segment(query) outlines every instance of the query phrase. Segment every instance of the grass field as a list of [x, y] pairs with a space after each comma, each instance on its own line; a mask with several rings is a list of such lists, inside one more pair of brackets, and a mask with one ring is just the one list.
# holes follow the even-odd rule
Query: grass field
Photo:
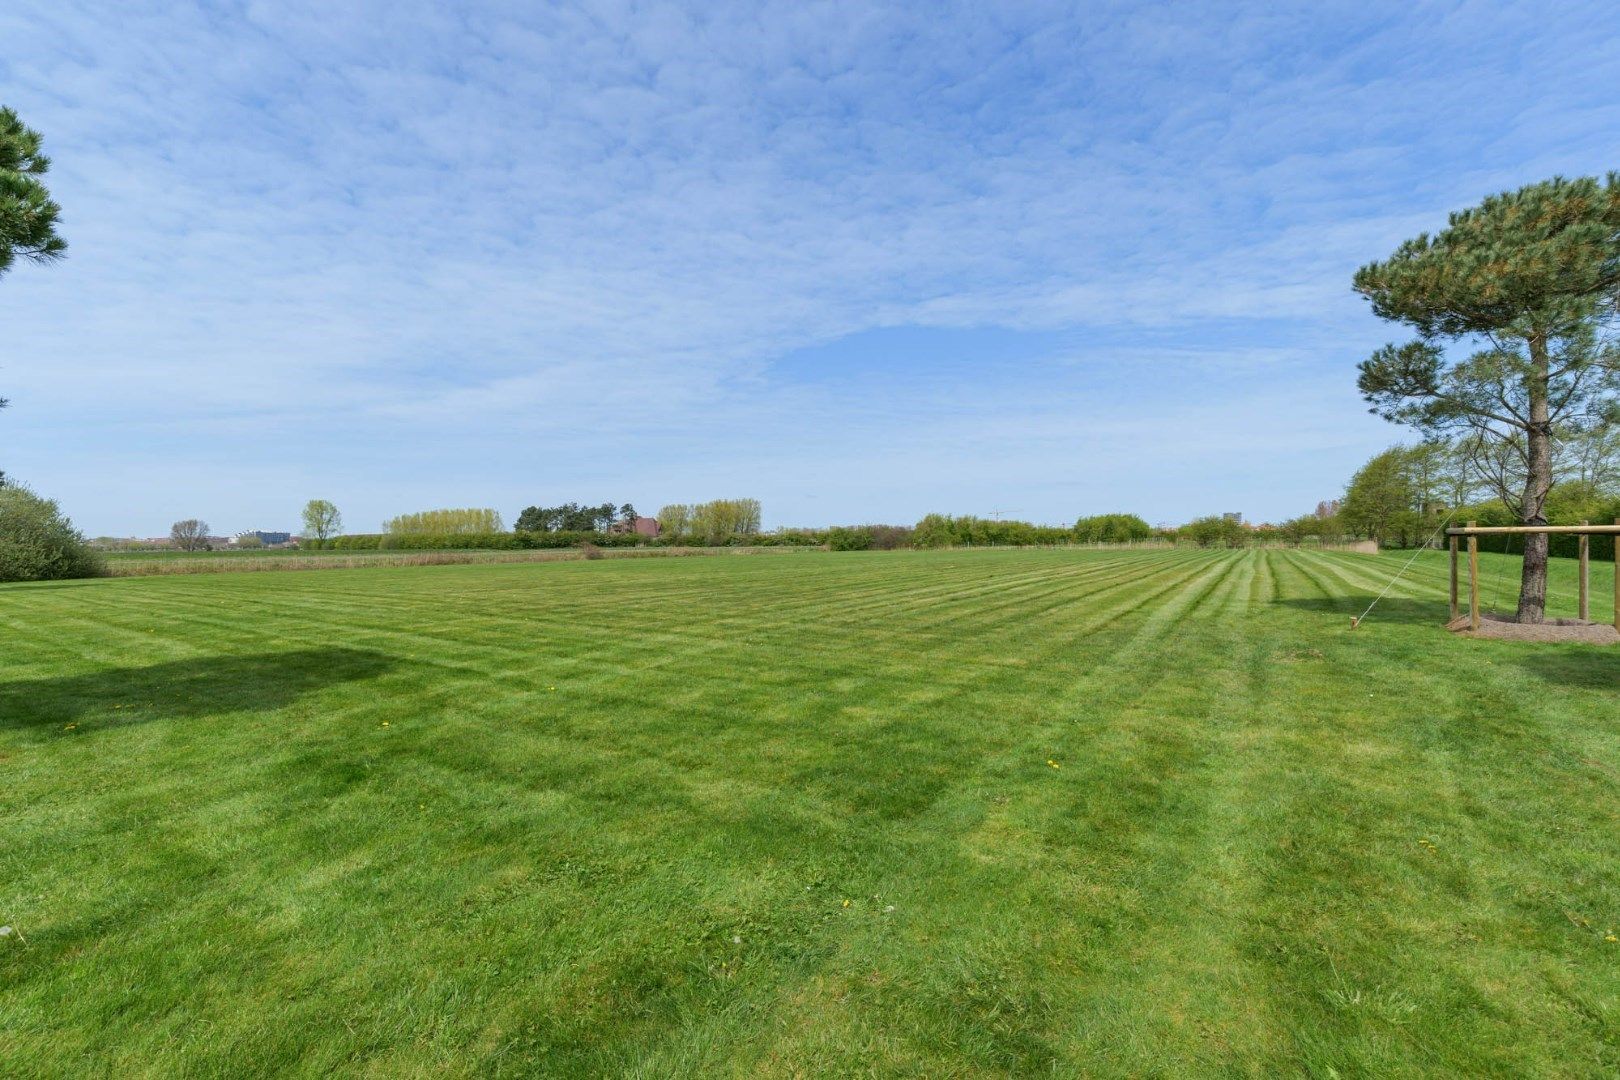
[[[1324, 552], [994, 551], [426, 567], [313, 574], [225, 574], [0, 587], [0, 924], [0, 1070], [9, 1075], [615, 1075], [656, 1076], [1405, 1075], [1596, 1076], [1620, 1072], [1620, 650], [1462, 640], [1444, 634], [1443, 561], [1427, 555], [1358, 632], [1346, 626], [1405, 558]], [[1596, 617], [1609, 618], [1610, 568], [1595, 568]], [[1559, 562], [1554, 592], [1571, 607], [1573, 568]], [[1491, 557], [1489, 581], [1508, 581], [1517, 563]]]

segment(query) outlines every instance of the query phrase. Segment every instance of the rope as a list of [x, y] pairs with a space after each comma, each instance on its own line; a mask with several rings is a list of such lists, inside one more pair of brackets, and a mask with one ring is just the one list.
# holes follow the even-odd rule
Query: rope
[[1351, 630], [1356, 629], [1372, 610], [1388, 593], [1395, 584], [1450, 523], [1455, 515], [1447, 517], [1429, 538], [1416, 550], [1412, 556], [1386, 585], [1383, 590], [1368, 606], [1359, 617], [1353, 618]]

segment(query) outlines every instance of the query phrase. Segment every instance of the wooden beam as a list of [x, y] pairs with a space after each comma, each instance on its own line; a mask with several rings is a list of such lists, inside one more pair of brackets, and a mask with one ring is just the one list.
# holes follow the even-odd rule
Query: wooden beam
[[1459, 538], [1452, 535], [1449, 539], [1450, 559], [1450, 620], [1455, 621], [1459, 614]]
[[1453, 527], [1447, 530], [1447, 535], [1465, 536], [1474, 535], [1537, 534], [1557, 534], [1620, 535], [1620, 523], [1612, 526], [1598, 525], [1549, 526]]
[[[1478, 541], [1477, 534], [1469, 534], [1468, 538], [1470, 605], [1470, 626], [1473, 631], [1478, 631], [1481, 625], [1480, 606], [1479, 561]], [[1472, 529], [1475, 523], [1470, 521], [1467, 526]]]
[[[1578, 539], [1578, 617], [1582, 622], [1589, 621], [1589, 568], [1590, 536], [1582, 533]], [[1584, 521], [1580, 524], [1584, 526], [1589, 523]]]
[[[1614, 622], [1616, 629], [1620, 631], [1620, 537], [1617, 537], [1615, 545], [1615, 570], [1614, 591], [1615, 595]], [[1620, 528], [1620, 519], [1616, 519], [1616, 526]]]

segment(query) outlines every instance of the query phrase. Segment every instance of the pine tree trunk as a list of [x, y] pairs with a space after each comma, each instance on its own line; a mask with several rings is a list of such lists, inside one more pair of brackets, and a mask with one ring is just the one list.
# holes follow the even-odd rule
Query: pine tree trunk
[[[1545, 500], [1552, 484], [1552, 444], [1548, 394], [1549, 361], [1544, 337], [1536, 336], [1529, 343], [1532, 362], [1528, 391], [1530, 413], [1526, 444], [1528, 464], [1521, 514], [1523, 525], [1546, 525]], [[1545, 620], [1549, 540], [1548, 534], [1526, 534], [1520, 596], [1517, 611], [1517, 622], [1539, 624]]]

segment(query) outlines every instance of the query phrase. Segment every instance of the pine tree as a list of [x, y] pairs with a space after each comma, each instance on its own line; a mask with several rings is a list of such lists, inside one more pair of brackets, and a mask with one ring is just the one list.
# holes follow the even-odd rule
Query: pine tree
[[[1614, 337], [1620, 286], [1620, 173], [1605, 178], [1555, 179], [1487, 198], [1479, 206], [1451, 214], [1447, 229], [1404, 242], [1387, 261], [1367, 265], [1355, 274], [1354, 287], [1380, 317], [1412, 327], [1419, 337], [1403, 345], [1387, 345], [1359, 365], [1358, 387], [1376, 414], [1434, 435], [1460, 434], [1492, 459], [1514, 463], [1508, 475], [1498, 474], [1498, 492], [1526, 525], [1546, 525], [1545, 503], [1552, 485], [1555, 431], [1584, 429], [1615, 421], [1620, 390], [1620, 351]], [[1548, 537], [1527, 536], [1517, 618], [1535, 624], [1545, 618]], [[1447, 356], [1447, 346], [1470, 351], [1462, 357]]]

